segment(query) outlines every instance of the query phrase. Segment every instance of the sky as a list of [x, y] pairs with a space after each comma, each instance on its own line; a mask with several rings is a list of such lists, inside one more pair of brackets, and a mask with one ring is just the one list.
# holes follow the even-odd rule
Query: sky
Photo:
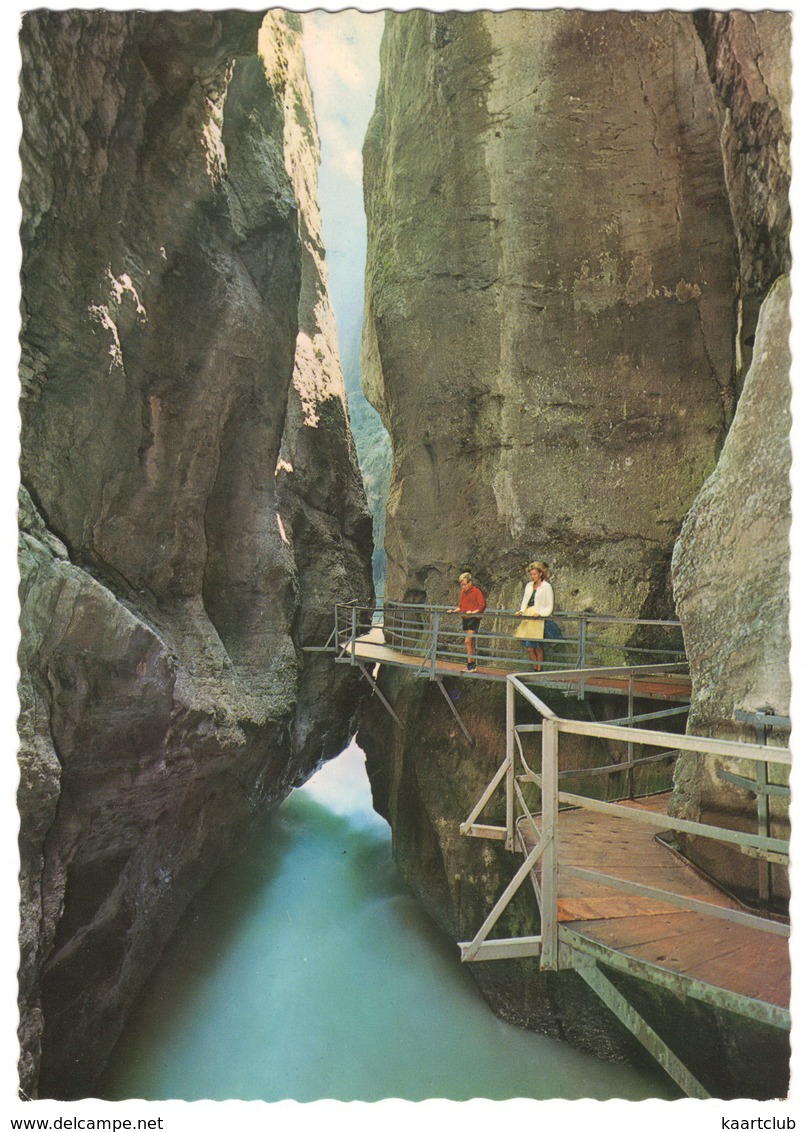
[[319, 195], [332, 303], [336, 314], [343, 357], [357, 335], [362, 317], [366, 230], [363, 204], [361, 147], [374, 104], [379, 74], [378, 54], [384, 19], [383, 12], [367, 14], [353, 9], [337, 13], [319, 11], [303, 14], [303, 43], [306, 65], [314, 96], [321, 151]]

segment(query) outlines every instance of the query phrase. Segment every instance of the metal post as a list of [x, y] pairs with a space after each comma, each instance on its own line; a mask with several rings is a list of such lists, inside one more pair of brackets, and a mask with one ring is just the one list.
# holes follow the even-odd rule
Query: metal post
[[510, 851], [514, 851], [514, 791], [515, 769], [515, 689], [512, 682], [508, 679], [506, 694], [506, 754], [507, 764], [506, 787], [506, 832], [505, 847]]
[[357, 608], [354, 604], [351, 611], [351, 664], [356, 665], [356, 645], [357, 623]]
[[540, 963], [541, 969], [554, 970], [558, 969], [558, 821], [558, 734], [556, 719], [544, 718], [543, 725], [542, 760], [542, 831], [547, 840], [541, 867], [541, 926], [542, 950]]
[[[757, 802], [758, 832], [761, 836], [770, 836], [770, 808], [769, 797], [763, 788], [768, 785], [768, 770], [767, 763], [756, 761]], [[760, 904], [765, 907], [770, 907], [771, 889], [771, 878], [772, 874], [770, 862], [766, 860], [758, 860], [758, 883]], [[762, 722], [763, 714], [759, 713], [754, 723], [756, 743], [763, 746], [767, 745], [767, 726]]]
[[[629, 677], [628, 688], [628, 701], [629, 727], [634, 727], [634, 675], [632, 672]], [[628, 784], [629, 798], [634, 799], [634, 769], [632, 765], [628, 769]], [[627, 746], [627, 760], [631, 765], [634, 761], [634, 745], [633, 740], [629, 740]]]
[[437, 645], [439, 626], [439, 611], [432, 611], [432, 630], [430, 652], [430, 679], [434, 680], [436, 673], [436, 661]]
[[710, 1099], [710, 1095], [698, 1079], [689, 1071], [685, 1065], [598, 967], [594, 961], [574, 954], [574, 967], [592, 989], [648, 1051], [689, 1098]]
[[357, 663], [360, 670], [373, 689], [374, 694], [378, 696], [385, 708], [401, 730], [405, 730], [404, 725], [395, 712], [387, 698], [385, 697], [373, 676], [368, 671], [366, 666], [361, 663]]
[[[579, 631], [578, 667], [583, 670], [586, 666], [586, 654], [587, 622], [584, 616], [580, 618]], [[585, 677], [581, 674], [579, 678], [578, 699], [583, 700], [585, 697]]]
[[469, 745], [474, 746], [474, 740], [460, 716], [449, 694], [444, 685], [442, 678], [438, 676], [434, 679], [439, 688], [451, 711], [459, 725]]

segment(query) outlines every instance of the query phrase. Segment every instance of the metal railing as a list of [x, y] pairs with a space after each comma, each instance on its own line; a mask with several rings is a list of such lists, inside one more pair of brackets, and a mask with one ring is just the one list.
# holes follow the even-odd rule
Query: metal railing
[[[586, 612], [555, 612], [551, 617], [563, 637], [542, 640], [544, 672], [575, 670], [581, 696], [584, 682], [580, 669], [618, 667], [655, 664], [669, 666], [669, 671], [687, 664], [679, 621], [629, 618]], [[465, 664], [466, 655], [460, 614], [449, 612], [442, 606], [385, 601], [375, 606], [360, 606], [354, 603], [336, 605], [334, 628], [331, 638], [338, 653], [355, 661], [357, 641], [369, 641], [374, 630], [377, 641], [400, 654], [420, 659], [419, 673], [434, 678], [441, 663]], [[487, 608], [475, 637], [477, 665], [506, 672], [533, 670], [522, 639], [515, 637], [516, 629], [527, 620], [512, 610]]]
[[[788, 858], [788, 842], [779, 838], [729, 829], [599, 800], [559, 789], [558, 746], [560, 734], [591, 736], [626, 743], [636, 743], [695, 754], [767, 765], [791, 766], [791, 753], [785, 748], [662, 732], [611, 723], [595, 723], [559, 718], [518, 676], [507, 677], [506, 758], [461, 828], [463, 834], [503, 840], [508, 850], [515, 848], [517, 809], [535, 841], [520, 866], [472, 941], [460, 945], [463, 961], [539, 955], [541, 969], [557, 971], [559, 964], [558, 892], [561, 873], [609, 888], [695, 911], [774, 934], [789, 935], [788, 925], [751, 914], [620, 878], [595, 870], [560, 864], [558, 825], [561, 806], [574, 807], [638, 822], [661, 831], [675, 831], [711, 839], [765, 856], [765, 860], [785, 864]], [[541, 911], [541, 935], [505, 940], [489, 940], [489, 935], [527, 876], [532, 876]], [[503, 782], [505, 787], [506, 811], [505, 826], [479, 824], [479, 816]], [[522, 732], [540, 729], [542, 737], [541, 770], [539, 774], [526, 763], [521, 742]], [[540, 724], [516, 724], [516, 699], [517, 694], [540, 715]], [[521, 788], [527, 783], [534, 783], [541, 789], [541, 820], [539, 826]], [[534, 870], [540, 867], [540, 880], [536, 884]], [[590, 774], [592, 770], [579, 770], [573, 774]]]

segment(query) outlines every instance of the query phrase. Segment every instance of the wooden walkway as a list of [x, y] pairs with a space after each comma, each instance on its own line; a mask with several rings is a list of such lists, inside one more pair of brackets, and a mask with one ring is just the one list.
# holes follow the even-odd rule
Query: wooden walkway
[[[529, 678], [529, 685], [553, 686], [580, 685], [580, 669], [548, 670], [536, 673], [526, 666], [498, 667], [485, 664], [482, 657], [475, 672], [467, 672], [464, 662], [453, 662], [438, 658], [434, 670], [436, 675], [491, 680], [505, 682], [509, 674]], [[355, 659], [361, 663], [392, 665], [431, 674], [428, 658], [399, 651], [386, 643], [382, 629], [375, 628], [355, 641]], [[649, 698], [688, 703], [691, 697], [691, 680], [689, 676], [670, 673], [650, 676], [633, 676], [633, 693], [636, 698]], [[612, 694], [627, 695], [629, 688], [629, 677], [618, 675], [599, 676], [583, 675], [585, 690]], [[351, 658], [351, 649], [347, 648], [337, 655], [338, 660], [345, 661]]]
[[[585, 950], [586, 943], [640, 964], [645, 970], [660, 969], [710, 987], [787, 1010], [790, 998], [790, 963], [788, 939], [653, 899], [620, 892], [561, 871], [559, 885], [559, 920], [570, 945]], [[743, 910], [741, 905], [708, 881], [701, 873], [657, 840], [649, 826], [586, 810], [567, 810], [559, 813], [559, 865], [598, 871], [618, 879], [648, 885], [725, 908]], [[667, 813], [668, 793], [651, 798], [622, 804]], [[522, 817], [517, 828], [525, 855], [536, 842], [528, 821]]]
[[[336, 661], [357, 665], [400, 728], [405, 728], [376, 681], [378, 665], [398, 667], [437, 684], [470, 745], [473, 741], [442, 678], [495, 681], [506, 683], [505, 757], [459, 830], [465, 835], [498, 841], [525, 856], [472, 940], [458, 944], [463, 962], [539, 957], [543, 972], [573, 970], [689, 1097], [708, 1097], [705, 1085], [687, 1068], [687, 1049], [676, 1054], [653, 1024], [690, 999], [734, 1016], [737, 1026], [729, 1032], [741, 1043], [751, 1034], [748, 1056], [756, 1062], [758, 1033], [746, 1020], [772, 1027], [770, 1041], [787, 1044], [790, 992], [789, 928], [749, 912], [656, 837], [671, 829], [714, 838], [774, 861], [786, 859], [787, 843], [763, 833], [751, 834], [667, 817], [668, 795], [611, 805], [558, 789], [558, 743], [567, 734], [629, 744], [626, 763], [591, 768], [591, 773], [610, 772], [685, 750], [699, 756], [789, 765], [791, 755], [766, 746], [649, 729], [638, 724], [687, 712], [692, 684], [674, 650], [624, 648], [624, 656], [659, 656], [662, 662], [586, 665], [588, 620], [580, 615], [579, 635], [564, 652], [548, 653], [543, 671], [534, 673], [514, 639], [504, 634], [498, 654], [484, 635], [477, 640], [477, 669], [466, 671], [461, 637], [455, 631], [440, 639], [438, 611], [427, 609], [431, 624], [367, 629], [369, 622], [350, 607], [350, 640], [335, 626]], [[627, 716], [607, 722], [561, 718], [539, 698], [538, 689], [552, 687], [583, 700], [589, 693], [621, 695], [629, 700]], [[531, 880], [541, 911], [541, 934], [491, 936], [503, 913], [527, 878]], [[535, 774], [524, 762], [519, 732], [541, 732], [541, 772]], [[548, 809], [544, 831], [541, 817], [529, 813], [521, 782], [538, 782]], [[619, 973], [658, 988], [641, 999], [643, 1016], [621, 988]], [[505, 795], [504, 824], [479, 821], [492, 798], [501, 789]], [[536, 722], [518, 722], [517, 703], [520, 695], [537, 717]], [[635, 709], [639, 700], [668, 700], [661, 710]], [[659, 750], [634, 761], [631, 743]], [[596, 642], [588, 654], [607, 660], [613, 653]], [[580, 667], [551, 667], [560, 657]]]

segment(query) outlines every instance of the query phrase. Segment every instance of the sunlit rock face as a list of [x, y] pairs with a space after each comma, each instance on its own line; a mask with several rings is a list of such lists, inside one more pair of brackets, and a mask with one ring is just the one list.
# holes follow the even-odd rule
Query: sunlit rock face
[[[365, 146], [365, 185], [369, 230], [363, 377], [391, 435], [394, 457], [386, 536], [388, 596], [443, 604], [456, 596], [458, 572], [470, 569], [494, 606], [517, 607], [528, 561], [539, 557], [551, 564], [558, 608], [654, 617], [675, 615], [669, 565], [683, 519], [715, 465], [732, 420], [754, 340], [753, 310], [779, 272], [787, 238], [785, 109], [756, 103], [762, 74], [786, 91], [788, 16], [748, 24], [676, 13], [521, 12], [387, 15], [378, 101]], [[504, 757], [504, 696], [478, 679], [445, 682], [476, 744], [470, 748], [435, 686], [395, 670], [383, 674], [383, 686], [404, 726], [397, 728], [374, 700], [358, 736], [368, 756], [376, 806], [391, 820], [396, 858], [415, 893], [454, 939], [471, 939], [516, 868], [495, 842], [465, 840], [458, 830]], [[529, 962], [476, 964], [473, 973], [500, 1014], [614, 1059], [636, 1054], [565, 975], [548, 984]], [[648, 1009], [678, 1026], [672, 1046], [697, 1060], [716, 1095], [771, 1096], [787, 1089], [787, 1043], [728, 1021], [689, 1017], [679, 1004], [657, 1002]], [[529, 934], [538, 928], [533, 900], [508, 911], [503, 935]], [[742, 153], [752, 137], [761, 150], [754, 174], [741, 184]], [[576, 714], [575, 701], [545, 697], [561, 715]], [[772, 396], [779, 412], [788, 397], [781, 385]], [[779, 170], [766, 190], [765, 168]]]
[[[549, 561], [558, 607], [639, 616], [672, 614], [669, 561], [682, 518], [717, 458], [734, 394], [738, 264], [721, 149], [721, 115], [692, 18], [674, 13], [589, 13], [558, 11], [440, 15], [422, 12], [387, 15], [378, 101], [364, 149], [369, 233], [363, 379], [390, 432], [395, 459], [387, 525], [388, 596], [443, 603], [456, 597], [458, 572], [471, 569], [494, 607], [518, 608], [529, 560]], [[472, 753], [439, 697], [422, 707], [426, 692], [405, 678], [386, 675], [405, 733], [383, 723], [378, 707], [360, 739], [374, 764], [391, 759], [394, 767], [379, 788], [379, 804], [390, 814], [401, 867], [435, 916], [457, 933], [488, 911], [480, 892], [477, 845], [460, 838], [458, 826], [481, 792], [470, 763], [494, 773], [503, 755], [504, 698], [464, 681], [457, 706], [475, 721]], [[433, 754], [442, 741], [451, 754]]]
[[[330, 637], [334, 623], [334, 604], [355, 597], [366, 603], [373, 587], [367, 571], [368, 554], [372, 554], [372, 529], [347, 412], [347, 402], [339, 354], [336, 322], [329, 295], [325, 253], [317, 195], [319, 149], [311, 91], [305, 73], [299, 19], [276, 12], [268, 14], [261, 33], [260, 50], [266, 60], [277, 56], [285, 109], [284, 142], [287, 168], [299, 209], [301, 281], [297, 346], [283, 439], [276, 469], [279, 505], [285, 533], [293, 542], [298, 598], [294, 635], [306, 644], [323, 645]], [[332, 654], [308, 654], [300, 674], [292, 739], [293, 756], [306, 770], [345, 746], [345, 733], [354, 710], [354, 698], [341, 701], [339, 691], [352, 682], [343, 669], [334, 669]]]
[[21, 76], [23, 241], [21, 592], [21, 852], [22, 856], [21, 1085], [27, 1095], [86, 1096], [120, 1029], [123, 1015], [187, 902], [258, 813], [346, 745], [358, 700], [354, 681], [329, 673], [301, 647], [324, 642], [335, 598], [368, 600], [370, 585], [370, 526], [346, 424], [345, 401], [325, 280], [316, 193], [318, 146], [296, 17], [250, 13], [36, 12], [23, 19]]
[[[686, 517], [673, 560], [674, 586], [693, 677], [693, 700], [689, 723], [691, 732], [754, 742], [754, 726], [736, 719], [735, 713], [763, 712], [786, 717], [790, 711], [789, 635], [790, 429], [789, 280], [783, 276], [773, 287], [760, 312], [753, 359], [733, 423], [719, 461]], [[683, 757], [677, 766], [674, 810], [678, 815], [758, 832], [756, 796], [720, 778], [721, 769], [755, 779], [755, 766]], [[758, 861], [700, 838], [689, 845], [688, 853], [724, 884], [740, 892], [752, 905], [760, 898]], [[775, 797], [771, 801], [771, 834], [788, 837], [787, 805]], [[786, 870], [777, 865], [769, 882], [773, 896], [779, 905], [788, 892]], [[767, 741], [777, 745], [787, 744], [787, 733], [775, 728]], [[771, 767], [770, 781], [787, 782], [783, 768]]]
[[[705, 45], [710, 72], [725, 113], [722, 135], [727, 180], [737, 235], [741, 269], [739, 329], [747, 375], [733, 424], [717, 466], [687, 514], [672, 562], [677, 611], [683, 624], [693, 681], [693, 702], [689, 725], [692, 732], [753, 741], [757, 736], [750, 723], [736, 721], [735, 712], [764, 712], [788, 717], [790, 696], [788, 611], [790, 506], [789, 272], [790, 94], [790, 17], [784, 13], [699, 13], [694, 18]], [[720, 777], [726, 770], [756, 778], [755, 768], [681, 758], [676, 770], [675, 813], [758, 832], [757, 797]], [[752, 904], [765, 900], [766, 888], [776, 908], [783, 909], [788, 891], [786, 869], [775, 865], [766, 878], [765, 868], [752, 858], [702, 840], [690, 840], [686, 850], [697, 862]], [[771, 833], [788, 836], [787, 804], [777, 797], [771, 799]], [[768, 742], [786, 744], [787, 733], [769, 731]], [[771, 780], [782, 783], [787, 776], [774, 767]]]
[[382, 83], [365, 147], [369, 237], [364, 381], [392, 436], [394, 465], [387, 524], [388, 593], [395, 598], [413, 590], [442, 603], [463, 567], [477, 573], [495, 604], [512, 607], [523, 586], [525, 563], [537, 557], [551, 563], [559, 606], [629, 614], [671, 612], [668, 563], [681, 518], [718, 455], [734, 398], [737, 259], [720, 142], [721, 116], [692, 19], [677, 13], [555, 12], [389, 15], [382, 50]]

